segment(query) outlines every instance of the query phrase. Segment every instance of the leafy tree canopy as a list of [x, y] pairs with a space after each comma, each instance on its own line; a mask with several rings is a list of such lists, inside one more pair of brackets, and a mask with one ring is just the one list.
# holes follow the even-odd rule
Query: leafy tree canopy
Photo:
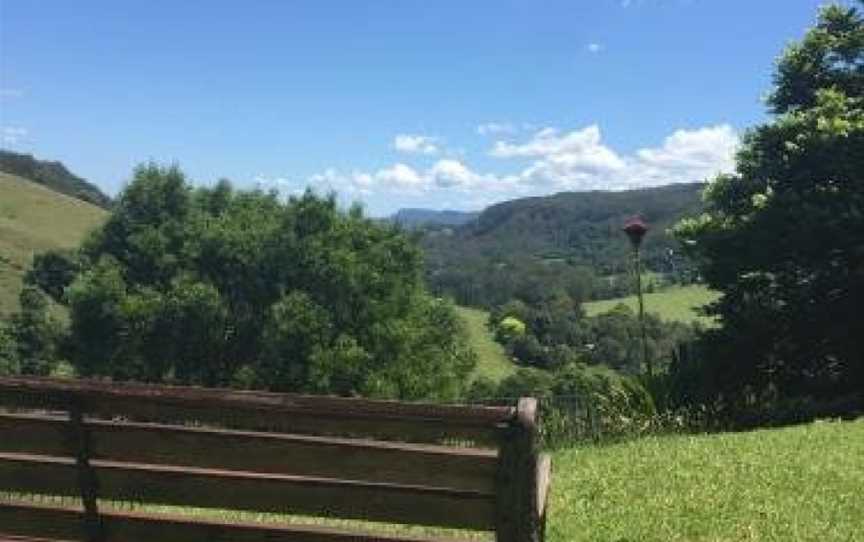
[[310, 193], [283, 202], [274, 194], [235, 191], [225, 180], [212, 188], [192, 189], [180, 169], [149, 164], [138, 167], [106, 224], [86, 241], [77, 255], [42, 257], [29, 277], [69, 306], [71, 322], [66, 354], [81, 375], [105, 375], [113, 378], [215, 385], [234, 385], [282, 390], [410, 398], [451, 398], [457, 395], [475, 363], [451, 306], [426, 294], [421, 282], [422, 264], [419, 249], [397, 229], [365, 218], [359, 208], [341, 212], [332, 197], [323, 198]]
[[756, 390], [773, 389], [785, 395], [828, 395], [864, 389], [864, 320], [859, 316], [864, 299], [864, 75], [864, 19], [856, 8], [833, 6], [821, 10], [818, 23], [801, 42], [789, 47], [778, 63], [770, 104], [777, 117], [749, 132], [737, 157], [736, 173], [716, 179], [704, 192], [708, 211], [697, 219], [686, 220], [677, 225], [677, 234], [697, 259], [709, 286], [725, 293], [712, 310], [721, 317], [723, 327], [708, 336], [708, 353], [715, 361], [716, 380], [727, 393], [746, 385]]

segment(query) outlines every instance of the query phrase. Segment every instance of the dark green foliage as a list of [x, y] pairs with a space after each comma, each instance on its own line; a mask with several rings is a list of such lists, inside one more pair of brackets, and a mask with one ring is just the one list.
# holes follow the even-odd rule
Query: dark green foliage
[[[608, 366], [625, 373], [638, 374], [642, 372], [641, 328], [637, 316], [626, 305], [620, 305], [610, 312], [586, 318], [580, 308], [565, 297], [531, 306], [520, 301], [511, 301], [490, 312], [490, 322], [497, 338], [521, 364], [549, 369], [575, 362], [580, 362]], [[692, 340], [695, 328], [676, 322], [664, 322], [651, 313], [645, 316], [649, 357], [660, 368], [667, 366], [678, 344]], [[500, 331], [502, 324], [514, 318], [527, 323], [524, 333], [514, 334]]]
[[31, 286], [25, 286], [20, 295], [20, 311], [11, 317], [6, 333], [6, 370], [10, 373], [45, 376], [49, 374], [56, 363], [55, 342], [58, 332], [57, 324], [49, 317], [47, 300], [42, 292]]
[[864, 300], [864, 67], [864, 19], [856, 9], [835, 6], [822, 9], [818, 23], [801, 42], [789, 47], [778, 64], [771, 104], [777, 116], [770, 122], [750, 130], [738, 155], [736, 173], [716, 179], [706, 190], [706, 215], [681, 223], [676, 231], [697, 260], [709, 286], [724, 293], [710, 311], [721, 318], [722, 327], [707, 333], [704, 341], [705, 369], [713, 382], [713, 393], [724, 395], [729, 402], [745, 403], [766, 398], [810, 397], [824, 399], [864, 391], [864, 321], [859, 314]]
[[0, 376], [11, 376], [19, 373], [19, 367], [18, 358], [15, 345], [14, 338], [8, 326], [4, 322], [0, 322]]
[[30, 154], [21, 154], [6, 150], [0, 150], [0, 171], [25, 178], [47, 187], [53, 190], [82, 200], [104, 208], [110, 208], [112, 201], [97, 186], [69, 172], [63, 164], [59, 162], [37, 160]]
[[364, 218], [360, 210], [338, 211], [335, 200], [308, 194], [282, 202], [273, 194], [234, 191], [226, 181], [210, 189], [191, 189], [179, 169], [150, 165], [139, 167], [105, 226], [83, 244], [76, 278], [65, 291], [71, 318], [68, 356], [81, 374], [138, 380], [387, 397], [452, 399], [460, 395], [476, 360], [468, 348], [452, 306], [427, 296], [422, 287], [420, 251], [399, 229]]
[[631, 265], [630, 248], [621, 230], [626, 217], [640, 212], [653, 228], [644, 243], [643, 258], [647, 268], [665, 274], [675, 280], [692, 281], [690, 266], [675, 253], [674, 241], [664, 231], [683, 216], [697, 212], [702, 208], [699, 194], [704, 184], [695, 183], [619, 192], [560, 193], [552, 196], [520, 199], [494, 205], [483, 211], [475, 222], [451, 229], [434, 228], [427, 231], [422, 241], [426, 254], [426, 276], [431, 289], [437, 293], [453, 297], [458, 303], [489, 308], [517, 299], [530, 304], [535, 304], [565, 293], [577, 302], [623, 296], [632, 292], [632, 282], [626, 275]]
[[27, 272], [24, 278], [25, 283], [38, 287], [52, 298], [57, 303], [65, 304], [65, 290], [75, 278], [79, 270], [79, 263], [73, 250], [51, 250], [34, 256], [32, 267]]

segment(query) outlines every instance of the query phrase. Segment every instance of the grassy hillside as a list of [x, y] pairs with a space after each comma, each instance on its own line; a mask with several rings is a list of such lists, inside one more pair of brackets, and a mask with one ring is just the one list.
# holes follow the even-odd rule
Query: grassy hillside
[[458, 312], [465, 322], [471, 346], [478, 355], [478, 366], [475, 374], [486, 376], [498, 382], [515, 371], [515, 366], [509, 359], [501, 344], [495, 342], [492, 335], [486, 326], [488, 318], [488, 313], [481, 310], [464, 307], [457, 307]]
[[864, 498], [860, 498], [864, 480], [864, 418], [855, 422], [814, 424], [790, 428], [732, 434], [648, 438], [612, 446], [569, 450], [556, 454], [549, 517], [549, 542], [590, 541], [844, 541], [863, 540]]
[[60, 162], [56, 161], [40, 160], [29, 154], [23, 154], [0, 149], [0, 172], [21, 177], [50, 188], [50, 189], [104, 208], [109, 208], [112, 203], [110, 198], [95, 185], [84, 179], [72, 173]]
[[[644, 299], [646, 312], [658, 314], [662, 319], [687, 323], [699, 321], [708, 326], [712, 323], [711, 319], [699, 315], [696, 309], [715, 300], [719, 294], [700, 285], [693, 285], [689, 286], [671, 288], [655, 293], [645, 294]], [[591, 316], [607, 312], [619, 304], [623, 303], [638, 312], [638, 301], [636, 296], [626, 297], [585, 303], [583, 306], [587, 314]]]
[[89, 203], [53, 191], [45, 187], [16, 176], [0, 173], [0, 253], [0, 318], [17, 308], [17, 298], [23, 276], [35, 253], [52, 248], [76, 246], [90, 230], [99, 225], [107, 215], [106, 211]]

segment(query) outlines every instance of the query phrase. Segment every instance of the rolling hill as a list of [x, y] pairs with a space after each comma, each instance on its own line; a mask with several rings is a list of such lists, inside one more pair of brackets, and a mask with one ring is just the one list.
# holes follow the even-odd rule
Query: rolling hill
[[515, 252], [547, 260], [566, 259], [576, 264], [591, 266], [604, 274], [620, 272], [629, 259], [629, 247], [620, 231], [624, 221], [633, 214], [640, 214], [651, 227], [643, 246], [643, 259], [649, 268], [660, 271], [667, 259], [667, 249], [676, 246], [665, 231], [683, 216], [697, 214], [702, 208], [701, 193], [705, 183], [690, 183], [623, 191], [566, 192], [548, 196], [517, 199], [493, 205], [484, 210], [476, 219], [456, 229], [452, 236], [430, 236], [426, 242], [427, 251], [437, 255], [455, 257], [466, 251], [492, 256]]
[[425, 228], [421, 241], [425, 254], [427, 282], [436, 294], [450, 296], [463, 305], [489, 308], [515, 298], [528, 302], [540, 299], [550, 291], [566, 291], [577, 301], [613, 298], [633, 292], [629, 281], [621, 279], [631, 270], [632, 252], [622, 227], [626, 219], [639, 213], [651, 227], [643, 242], [642, 257], [646, 270], [662, 273], [681, 282], [689, 281], [694, 273], [692, 265], [677, 252], [678, 244], [666, 231], [682, 218], [701, 214], [703, 183], [690, 183], [616, 192], [603, 191], [563, 193], [542, 197], [522, 198], [493, 205], [482, 212], [477, 219], [457, 227]]
[[109, 208], [113, 201], [96, 186], [88, 181], [70, 172], [61, 162], [40, 160], [28, 154], [23, 154], [0, 149], [0, 172], [24, 178], [58, 192], [104, 208]]
[[0, 319], [17, 309], [17, 299], [23, 276], [35, 253], [49, 249], [73, 247], [79, 244], [88, 232], [99, 225], [107, 216], [107, 212], [103, 209], [85, 201], [57, 192], [27, 179], [0, 172], [0, 253]]

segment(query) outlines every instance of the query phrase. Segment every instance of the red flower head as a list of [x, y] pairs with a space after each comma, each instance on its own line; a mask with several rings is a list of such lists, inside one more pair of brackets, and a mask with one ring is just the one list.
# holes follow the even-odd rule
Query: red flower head
[[637, 248], [640, 244], [642, 239], [649, 229], [647, 225], [640, 216], [636, 215], [627, 220], [623, 226], [623, 230], [628, 236], [632, 244]]

